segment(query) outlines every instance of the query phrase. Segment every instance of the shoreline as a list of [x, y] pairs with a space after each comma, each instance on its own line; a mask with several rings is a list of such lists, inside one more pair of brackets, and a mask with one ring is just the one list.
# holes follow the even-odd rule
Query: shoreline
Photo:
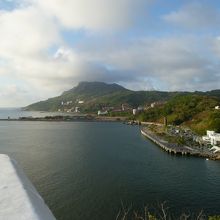
[[[204, 152], [204, 151], [187, 146], [183, 145], [178, 145], [175, 143], [170, 143], [166, 141], [145, 127], [140, 127], [140, 131], [143, 136], [147, 138], [162, 149], [164, 151], [165, 151], [170, 154], [176, 155], [189, 156], [202, 157], [208, 159], [206, 158], [213, 160], [220, 160], [220, 155], [217, 155], [211, 152]], [[31, 117], [22, 117], [17, 119], [13, 118], [5, 119], [0, 119], [0, 123], [1, 121], [16, 122], [104, 122], [118, 122], [125, 123], [128, 125], [132, 125], [134, 124], [129, 124], [127, 118], [125, 117], [114, 117], [94, 116], [87, 115], [83, 116], [57, 116], [35, 117], [37, 118]], [[144, 123], [142, 124], [149, 125], [154, 124], [152, 123]]]
[[220, 159], [219, 155], [214, 154], [210, 152], [211, 153], [204, 152], [200, 150], [200, 151], [187, 146], [174, 146], [174, 144], [168, 142], [162, 139], [148, 129], [144, 128], [146, 129], [141, 128], [140, 130], [142, 135], [147, 138], [158, 146], [164, 151], [165, 151], [170, 154], [176, 155], [189, 156], [202, 157], [208, 159], [206, 158], [213, 160], [220, 160]]
[[24, 122], [30, 121], [32, 122], [36, 121], [45, 122], [125, 122], [128, 120], [124, 117], [100, 117], [82, 116], [48, 116], [46, 117], [28, 117], [14, 118], [4, 119], [0, 119], [0, 121], [6, 121], [11, 122], [15, 121]]

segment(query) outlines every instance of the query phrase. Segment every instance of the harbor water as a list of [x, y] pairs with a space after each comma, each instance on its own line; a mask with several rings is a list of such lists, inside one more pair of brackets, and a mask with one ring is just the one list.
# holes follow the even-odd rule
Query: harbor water
[[145, 205], [154, 206], [161, 202], [166, 201], [173, 213], [177, 214], [186, 211], [196, 213], [202, 210], [208, 214], [220, 214], [220, 161], [208, 161], [201, 158], [181, 156], [175, 156], [165, 153], [157, 146], [142, 136], [138, 126], [128, 126], [121, 123], [75, 122], [46, 122], [0, 121], [0, 153], [7, 154], [16, 159], [43, 198], [58, 220], [110, 220], [115, 219], [122, 204], [129, 206], [131, 204], [134, 209], [141, 210]]

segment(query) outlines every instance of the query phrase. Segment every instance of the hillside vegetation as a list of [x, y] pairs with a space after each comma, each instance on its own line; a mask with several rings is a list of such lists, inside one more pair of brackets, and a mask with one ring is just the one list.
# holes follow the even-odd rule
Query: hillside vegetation
[[38, 102], [25, 107], [26, 110], [49, 111], [56, 111], [62, 107], [61, 103], [64, 102], [72, 101], [72, 104], [68, 107], [74, 107], [79, 106], [78, 103], [79, 99], [84, 101], [83, 105], [79, 105], [82, 112], [95, 112], [103, 107], [112, 107], [119, 108], [123, 104], [128, 104], [131, 108], [135, 108], [141, 105], [149, 104], [149, 103], [157, 101], [166, 101], [180, 93], [181, 92], [172, 92], [150, 91], [132, 91], [125, 88], [117, 84], [108, 84], [101, 82], [81, 82], [75, 87], [70, 90], [65, 92], [57, 97], [51, 98], [47, 100]]
[[[220, 105], [220, 90], [216, 90], [205, 92], [173, 92], [151, 91], [135, 91], [129, 90], [117, 84], [108, 84], [101, 82], [81, 82], [75, 87], [65, 92], [59, 96], [35, 103], [24, 108], [27, 110], [50, 111], [67, 110], [72, 108], [79, 107], [81, 113], [97, 113], [97, 111], [105, 108], [116, 109], [121, 109], [123, 103], [130, 109], [129, 112], [117, 111], [110, 111], [110, 116], [131, 116], [131, 109], [140, 106], [144, 107], [148, 106], [148, 110], [141, 112], [135, 118], [141, 121], [152, 121], [163, 122], [164, 117], [167, 117], [168, 123], [176, 125], [186, 125], [190, 127], [198, 133], [203, 134], [208, 129], [212, 129], [220, 133], [220, 110], [215, 110], [215, 106]], [[162, 106], [160, 106], [153, 108], [149, 108], [150, 103], [159, 101], [167, 103]], [[65, 107], [65, 102], [71, 102]], [[79, 104], [81, 100], [83, 103]]]
[[182, 96], [177, 96], [167, 102], [164, 106], [157, 108], [152, 108], [147, 111], [142, 113], [138, 115], [138, 119], [142, 121], [153, 121], [162, 122], [165, 116], [169, 124], [180, 125], [186, 125], [190, 127], [198, 133], [203, 134], [207, 129], [211, 129], [217, 131], [215, 132], [220, 132], [220, 110], [215, 110], [215, 106], [219, 105], [220, 101], [219, 97], [212, 97], [193, 94]]

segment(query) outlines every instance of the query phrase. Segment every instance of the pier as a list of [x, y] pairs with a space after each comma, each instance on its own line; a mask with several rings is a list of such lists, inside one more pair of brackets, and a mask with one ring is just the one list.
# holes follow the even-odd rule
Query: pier
[[214, 157], [216, 156], [211, 153], [203, 152], [192, 148], [187, 146], [180, 146], [176, 144], [167, 142], [167, 141], [161, 139], [148, 129], [145, 129], [141, 128], [141, 134], [159, 146], [160, 148], [168, 153], [176, 155], [182, 155], [195, 156], [208, 158], [213, 159], [217, 159]]

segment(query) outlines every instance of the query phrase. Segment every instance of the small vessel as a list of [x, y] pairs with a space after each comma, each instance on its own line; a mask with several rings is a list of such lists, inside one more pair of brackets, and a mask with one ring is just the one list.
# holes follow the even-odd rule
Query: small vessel
[[207, 162], [209, 159], [210, 158], [206, 158]]

